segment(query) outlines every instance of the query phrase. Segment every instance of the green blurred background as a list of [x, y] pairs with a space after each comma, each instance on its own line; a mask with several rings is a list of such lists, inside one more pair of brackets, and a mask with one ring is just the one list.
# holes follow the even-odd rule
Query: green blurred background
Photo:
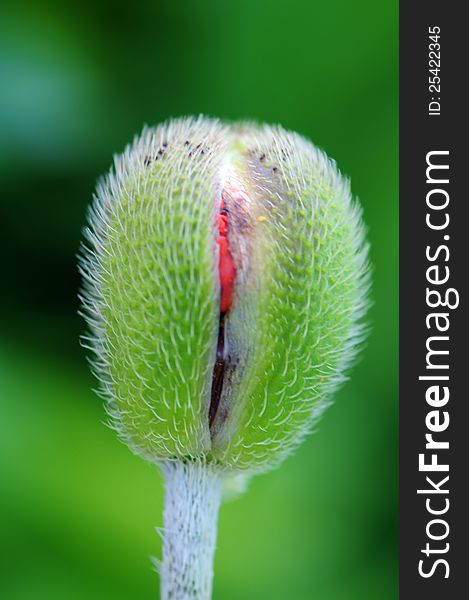
[[160, 555], [161, 542], [153, 527], [162, 525], [162, 480], [156, 469], [131, 454], [102, 423], [106, 418], [77, 339], [84, 326], [76, 314], [79, 280], [74, 261], [86, 212], [97, 177], [108, 169], [112, 154], [121, 150], [144, 123], [155, 124], [171, 116], [203, 113], [229, 119], [248, 118], [277, 123], [306, 135], [336, 160], [364, 205], [374, 263], [374, 305], [369, 316], [374, 328], [361, 361], [315, 432], [279, 470], [253, 480], [248, 493], [221, 509], [214, 596], [222, 600], [296, 599], [348, 600], [397, 596], [397, 1], [364, 0], [217, 1], [213, 0], [117, 2], [17, 2], [0, 8], [0, 206], [2, 290], [0, 297], [0, 592], [1, 600], [149, 599], [158, 597], [158, 581], [148, 557]]

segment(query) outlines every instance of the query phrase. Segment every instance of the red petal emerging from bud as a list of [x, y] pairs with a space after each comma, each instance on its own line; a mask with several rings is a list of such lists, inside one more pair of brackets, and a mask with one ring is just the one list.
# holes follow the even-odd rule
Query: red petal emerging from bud
[[219, 276], [221, 292], [220, 301], [220, 312], [225, 313], [230, 309], [233, 298], [233, 289], [236, 272], [232, 255], [230, 251], [229, 242], [227, 235], [228, 227], [228, 215], [223, 200], [220, 202], [220, 212], [218, 217], [219, 239], [218, 237], [219, 251]]

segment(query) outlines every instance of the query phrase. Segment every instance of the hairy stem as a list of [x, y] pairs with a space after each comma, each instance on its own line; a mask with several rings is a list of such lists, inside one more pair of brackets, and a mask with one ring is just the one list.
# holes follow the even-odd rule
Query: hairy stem
[[221, 499], [223, 480], [221, 474], [215, 472], [207, 465], [191, 462], [169, 461], [162, 464], [165, 481], [165, 505], [164, 512], [163, 557], [160, 570], [161, 584], [161, 600], [210, 600], [212, 591], [213, 561], [216, 541], [218, 513]]

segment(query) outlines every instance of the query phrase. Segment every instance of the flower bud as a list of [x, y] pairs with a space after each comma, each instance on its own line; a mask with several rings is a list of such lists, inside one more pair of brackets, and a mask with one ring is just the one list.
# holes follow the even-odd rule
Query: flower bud
[[92, 333], [88, 339], [95, 354], [94, 367], [104, 393], [113, 425], [131, 449], [151, 460], [198, 460], [222, 469], [254, 471], [267, 468], [282, 459], [301, 439], [326, 406], [332, 392], [342, 380], [364, 334], [363, 321], [369, 284], [366, 246], [360, 208], [351, 198], [349, 185], [326, 156], [304, 138], [277, 127], [251, 124], [226, 124], [202, 117], [175, 120], [146, 131], [116, 160], [112, 171], [99, 185], [90, 216], [80, 267], [85, 281], [83, 296], [84, 312]]

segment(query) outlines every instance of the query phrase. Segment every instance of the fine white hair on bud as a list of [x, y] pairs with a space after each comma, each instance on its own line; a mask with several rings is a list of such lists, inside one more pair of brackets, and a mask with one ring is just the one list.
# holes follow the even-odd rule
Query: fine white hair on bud
[[172, 120], [155, 128], [148, 128], [116, 159], [110, 172], [99, 184], [89, 216], [80, 258], [82, 311], [90, 330], [83, 343], [93, 351], [93, 364], [113, 427], [134, 452], [161, 465], [166, 483], [161, 591], [163, 600], [209, 600], [211, 592], [217, 516], [223, 488], [241, 487], [251, 474], [274, 467], [294, 449], [325, 409], [338, 385], [343, 381], [365, 335], [364, 320], [370, 283], [366, 241], [361, 209], [351, 195], [349, 181], [339, 174], [334, 162], [304, 138], [281, 128], [251, 123], [229, 124], [203, 117]]
[[132, 449], [152, 461], [195, 459], [228, 471], [259, 471], [278, 463], [295, 447], [326, 407], [336, 387], [342, 382], [363, 338], [369, 283], [367, 248], [360, 206], [351, 196], [349, 183], [326, 155], [302, 137], [277, 127], [248, 123], [228, 124], [201, 117], [172, 120], [155, 128], [148, 128], [116, 159], [109, 175], [99, 183], [85, 236], [80, 266], [84, 281], [82, 297], [83, 310], [91, 332], [84, 340], [94, 352], [94, 365], [114, 428]]

